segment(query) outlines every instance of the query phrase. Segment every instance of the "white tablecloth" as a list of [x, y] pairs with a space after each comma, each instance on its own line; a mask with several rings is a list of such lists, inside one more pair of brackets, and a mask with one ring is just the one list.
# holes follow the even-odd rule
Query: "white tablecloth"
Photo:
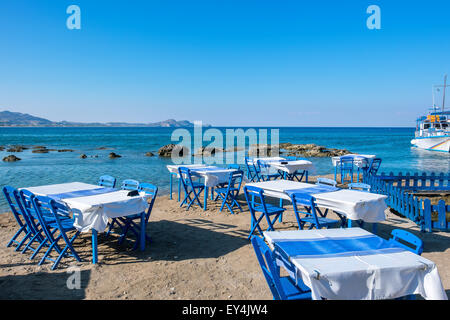
[[314, 166], [313, 163], [307, 160], [303, 160], [287, 161], [286, 159], [287, 164], [283, 164], [280, 162], [270, 162], [267, 164], [278, 170], [280, 170], [289, 173], [287, 174], [292, 174], [296, 172], [298, 170], [306, 170], [310, 172], [316, 171]]
[[[74, 226], [82, 232], [86, 232], [93, 228], [101, 233], [106, 229], [109, 218], [113, 218], [141, 213], [146, 210], [148, 206], [147, 199], [151, 196], [141, 192], [139, 196], [131, 197], [127, 197], [129, 190], [120, 190], [116, 191], [95, 195], [72, 198], [61, 198], [60, 202], [64, 202], [68, 206], [72, 213], [74, 218]], [[99, 189], [101, 186], [77, 182], [68, 183], [25, 188], [37, 195], [44, 196], [87, 190]]]
[[230, 173], [236, 171], [235, 169], [218, 168], [214, 166], [202, 165], [167, 165], [169, 172], [174, 173], [178, 173], [178, 167], [186, 167], [193, 170], [193, 174], [204, 178], [206, 188], [207, 187], [214, 187], [221, 183], [225, 183], [229, 181]]
[[[342, 189], [337, 191], [331, 192], [313, 194], [317, 205], [321, 207], [327, 208], [344, 215], [349, 219], [354, 220], [361, 220], [372, 223], [382, 221], [386, 219], [385, 212], [387, 206], [385, 202], [386, 196], [382, 195], [354, 190]], [[265, 195], [288, 200], [291, 200], [286, 191], [300, 189], [311, 188], [315, 186], [314, 184], [284, 180], [269, 181], [245, 184], [248, 186], [255, 186], [263, 189]]]
[[[436, 265], [431, 261], [406, 250], [396, 252], [384, 252], [369, 254], [360, 254], [356, 253], [352, 255], [322, 257], [318, 256], [311, 256], [295, 257], [290, 259], [296, 270], [296, 274], [289, 273], [295, 279], [301, 279], [312, 291], [312, 299], [349, 299], [353, 300], [368, 299], [390, 299], [405, 296], [411, 294], [419, 294], [426, 299], [432, 299], [447, 300], [447, 296], [443, 287]], [[363, 229], [357, 228], [340, 229], [335, 229], [279, 231], [264, 232], [265, 237], [272, 249], [274, 241], [282, 239], [329, 239], [358, 237], [371, 234]], [[283, 265], [282, 261], [277, 261], [279, 265]]]
[[355, 154], [354, 154], [345, 154], [347, 155], [332, 157], [332, 165], [335, 166], [339, 165], [340, 162], [340, 158], [345, 157], [349, 157], [353, 158], [354, 162], [353, 162], [355, 166], [362, 168], [368, 165], [370, 160], [376, 157], [376, 155]]

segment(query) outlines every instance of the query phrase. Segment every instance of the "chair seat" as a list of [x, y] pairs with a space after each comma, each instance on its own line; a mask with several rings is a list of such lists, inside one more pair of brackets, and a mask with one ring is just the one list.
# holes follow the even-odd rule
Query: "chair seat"
[[[330, 226], [338, 224], [341, 221], [322, 217], [318, 217], [319, 224], [322, 226]], [[315, 219], [312, 217], [307, 217], [309, 216], [300, 219], [302, 220], [300, 221], [312, 224], [315, 224]]]
[[193, 187], [196, 188], [204, 188], [205, 186], [203, 183], [199, 182], [192, 182]]
[[280, 279], [281, 285], [283, 289], [284, 290], [288, 300], [311, 300], [311, 291], [301, 292], [292, 279], [288, 276], [286, 277], [281, 277]]
[[[71, 219], [62, 219], [61, 221], [61, 225], [63, 230], [66, 231], [74, 230], [75, 228], [73, 224], [73, 220]], [[54, 223], [48, 223], [49, 227], [54, 228], [58, 228], [58, 226], [56, 222], [52, 222]]]
[[[283, 212], [287, 209], [279, 207], [271, 204], [267, 204], [266, 202], [266, 206], [268, 214], [275, 214], [281, 212]], [[260, 203], [258, 206], [258, 204], [254, 206], [255, 211], [264, 212], [264, 208]]]
[[[228, 189], [228, 187], [226, 186], [224, 187], [215, 188], [215, 192], [220, 193], [226, 193]], [[230, 191], [238, 191], [238, 189], [236, 188], [230, 188]]]

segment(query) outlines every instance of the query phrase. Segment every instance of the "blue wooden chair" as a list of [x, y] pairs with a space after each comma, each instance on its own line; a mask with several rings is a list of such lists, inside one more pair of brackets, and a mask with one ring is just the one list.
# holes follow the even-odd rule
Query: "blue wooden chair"
[[[308, 229], [316, 228], [317, 229], [334, 227], [338, 225], [341, 221], [332, 219], [326, 217], [326, 213], [322, 213], [316, 205], [313, 196], [305, 193], [293, 193], [290, 195], [299, 229], [302, 230], [307, 223], [309, 225]], [[299, 211], [298, 205], [304, 207], [306, 211]], [[304, 214], [304, 217], [300, 217], [300, 214]]]
[[318, 177], [316, 183], [318, 185], [327, 185], [335, 187], [337, 186], [337, 182], [335, 180], [326, 178], [322, 178]]
[[253, 160], [254, 159], [248, 158], [250, 157], [245, 157], [245, 163], [247, 171], [247, 179], [251, 181], [252, 182], [260, 182], [261, 179], [259, 175], [260, 174], [259, 169], [255, 164]]
[[[133, 250], [137, 248], [141, 238], [141, 226], [135, 221], [141, 221], [141, 214], [137, 214], [129, 216], [119, 218], [123, 225], [122, 229], [123, 231], [119, 239], [119, 244], [122, 244], [128, 232], [130, 231], [135, 234], [137, 240], [134, 245]], [[157, 196], [158, 191], [157, 187], [151, 184], [147, 183], [141, 183], [139, 186], [139, 191], [144, 192], [148, 195], [152, 196], [149, 202], [146, 210], [144, 223], [146, 229], [152, 210], [153, 206]], [[146, 233], [146, 240], [150, 242], [150, 236]]]
[[[127, 190], [131, 191], [140, 189], [139, 188], [139, 181], [132, 179], [127, 179], [122, 181], [121, 190]], [[112, 230], [116, 224], [122, 229], [122, 235], [124, 231], [124, 226], [121, 222], [120, 219], [114, 218], [113, 218], [109, 225], [108, 231], [106, 232], [106, 236], [108, 236], [111, 234]], [[115, 187], [116, 179], [110, 176], [101, 176], [107, 178], [103, 181], [104, 185], [100, 184], [101, 181], [99, 181], [99, 185], [107, 187], [110, 187], [111, 184], [113, 189], [114, 185]]]
[[[23, 254], [30, 249], [33, 253], [30, 258], [32, 261], [44, 246], [48, 246], [47, 234], [45, 232], [45, 227], [43, 226], [41, 221], [45, 221], [47, 223], [54, 223], [55, 221], [53, 215], [50, 211], [50, 209], [45, 210], [41, 210], [40, 216], [36, 211], [33, 204], [33, 198], [36, 196], [31, 192], [22, 188], [19, 192], [20, 201], [24, 210], [23, 212], [29, 227], [29, 229], [32, 233], [30, 239], [22, 251]], [[33, 243], [37, 243], [37, 248], [33, 247]], [[62, 219], [67, 219], [70, 217], [62, 217]]]
[[257, 159], [258, 175], [260, 179], [259, 181], [266, 181], [275, 180], [279, 178], [283, 177], [283, 174], [279, 172], [275, 173], [271, 173], [271, 166], [263, 161]]
[[108, 175], [104, 175], [99, 178], [98, 185], [101, 186], [112, 188], [114, 188], [116, 183], [116, 179], [113, 177]]
[[229, 210], [231, 214], [234, 214], [233, 207], [237, 206], [241, 212], [243, 211], [240, 205], [236, 200], [239, 194], [242, 183], [243, 178], [243, 174], [244, 174], [242, 170], [236, 170], [238, 171], [231, 172], [227, 186], [222, 186], [215, 189], [217, 195], [215, 201], [220, 197], [222, 200], [222, 204], [219, 211], [222, 212], [225, 204]]
[[[6, 186], [2, 189], [4, 194], [12, 213], [19, 227], [17, 231], [9, 241], [6, 246], [9, 247], [14, 243], [17, 245], [14, 251], [19, 251], [24, 243], [34, 235], [33, 230], [30, 228], [27, 216], [24, 212], [24, 209], [21, 203], [19, 195], [18, 190], [10, 186]], [[22, 233], [23, 235], [21, 241], [17, 240]]]
[[394, 243], [398, 246], [415, 253], [418, 255], [421, 255], [423, 251], [423, 242], [420, 238], [409, 232], [405, 230], [398, 229], [394, 229], [391, 233], [391, 238], [390, 236], [389, 242]]
[[341, 183], [349, 182], [353, 182], [354, 163], [354, 159], [351, 157], [341, 157], [339, 161], [339, 165], [341, 177]]
[[121, 187], [122, 190], [129, 190], [131, 191], [140, 189], [139, 188], [139, 181], [131, 179], [125, 179], [127, 180], [123, 180]]
[[[266, 203], [263, 189], [257, 187], [249, 186], [244, 186], [244, 192], [245, 196], [251, 215], [251, 226], [248, 238], [249, 240], [257, 229], [261, 236], [263, 236], [263, 231], [259, 225], [262, 219], [265, 217], [268, 224], [268, 231], [274, 230], [273, 224], [276, 220], [286, 209], [281, 207]], [[271, 220], [270, 216], [274, 216], [275, 217]], [[257, 217], [257, 213], [260, 213], [259, 217]]]
[[232, 169], [239, 170], [241, 169], [239, 164], [229, 164], [227, 167], [227, 169]]
[[[284, 277], [280, 277], [279, 267], [276, 264], [274, 254], [262, 239], [255, 235], [251, 240], [258, 261], [273, 297], [274, 300], [311, 300], [311, 290], [302, 283], [298, 285], [288, 276]], [[297, 281], [301, 282], [301, 278]]]
[[[421, 255], [423, 251], [423, 241], [419, 238], [413, 234], [405, 230], [397, 229], [392, 230], [390, 239], [388, 241], [402, 248], [410, 251], [418, 255]], [[396, 300], [415, 300], [415, 295], [409, 295], [404, 297], [399, 298]]]
[[[194, 203], [202, 207], [199, 197], [201, 193], [205, 188], [204, 184], [200, 182], [194, 182], [192, 178], [192, 174], [190, 169], [186, 167], [179, 167], [178, 169], [180, 178], [183, 188], [185, 192], [185, 197], [180, 205], [181, 208], [184, 204], [188, 204], [186, 210], [188, 210]], [[193, 196], [191, 199], [191, 195]]]
[[358, 183], [359, 182], [355, 183], [350, 183], [348, 184], [348, 188], [351, 190], [359, 190], [367, 192], [370, 192], [371, 186], [368, 184], [362, 183]]
[[382, 159], [380, 158], [374, 158], [370, 160], [369, 166], [367, 172], [370, 175], [376, 175], [381, 165]]
[[[48, 243], [48, 248], [44, 255], [38, 264], [42, 265], [47, 259], [54, 262], [51, 268], [53, 270], [57, 268], [62, 258], [70, 255], [74, 257], [77, 261], [81, 262], [81, 259], [73, 247], [73, 243], [80, 233], [73, 225], [73, 221], [69, 216], [69, 209], [63, 204], [47, 197], [35, 196], [31, 197], [34, 209], [36, 213], [46, 237], [44, 241], [40, 246]], [[44, 213], [51, 211], [54, 218], [53, 222], [44, 218]], [[58, 254], [56, 260], [49, 257], [54, 249]], [[67, 233], [75, 230], [75, 233], [70, 239]], [[65, 244], [64, 248], [62, 250], [59, 243], [62, 239]]]
[[[365, 192], [370, 192], [371, 186], [367, 184], [363, 183], [355, 182], [357, 183], [350, 183], [348, 184], [348, 188], [351, 190], [355, 190]], [[372, 231], [373, 233], [377, 233], [377, 225], [375, 222], [372, 226]], [[360, 227], [363, 228], [365, 224], [364, 221], [360, 220], [357, 221], [357, 222]]]

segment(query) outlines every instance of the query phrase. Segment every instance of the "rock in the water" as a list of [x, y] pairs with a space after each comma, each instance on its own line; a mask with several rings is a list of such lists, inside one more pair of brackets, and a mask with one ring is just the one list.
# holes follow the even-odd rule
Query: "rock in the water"
[[60, 152], [74, 152], [74, 150], [70, 149], [60, 149], [56, 151]]
[[152, 157], [155, 155], [151, 152], [147, 152], [146, 151], [145, 156]]
[[86, 154], [82, 154], [81, 153], [80, 158], [84, 159], [88, 157], [87, 156]]
[[35, 149], [31, 152], [34, 153], [47, 153], [51, 150], [44, 148], [38, 148], [40, 149]]
[[7, 151], [8, 152], [22, 152], [23, 150], [27, 149], [26, 147], [22, 146], [12, 146], [8, 148]]
[[279, 145], [258, 144], [255, 144], [251, 145], [248, 152], [249, 156], [253, 156], [264, 157], [271, 156], [271, 157], [280, 155], [279, 154]]
[[21, 160], [21, 159], [17, 157], [14, 155], [10, 155], [5, 157], [4, 156], [3, 161], [8, 162], [13, 162]]
[[174, 153], [178, 156], [183, 157], [189, 155], [189, 150], [187, 147], [179, 145], [172, 144], [168, 144], [160, 148], [158, 151], [159, 156], [164, 157], [171, 157], [173, 152]]
[[222, 148], [210, 147], [201, 147], [195, 152], [194, 156], [200, 156], [202, 155], [206, 157], [210, 157], [215, 155], [215, 154], [220, 152], [224, 152], [226, 151]]
[[109, 153], [109, 158], [113, 159], [116, 158], [120, 158], [121, 156], [113, 152]]
[[327, 148], [327, 147], [314, 144], [301, 144], [283, 143], [279, 145], [282, 151], [288, 152], [288, 155], [296, 156], [315, 157], [326, 157], [341, 156], [350, 153], [348, 150], [344, 149]]

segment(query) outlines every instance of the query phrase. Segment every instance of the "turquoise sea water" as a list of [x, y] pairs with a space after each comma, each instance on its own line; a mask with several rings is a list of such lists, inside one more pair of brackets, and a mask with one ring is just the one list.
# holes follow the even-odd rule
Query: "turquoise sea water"
[[[43, 145], [49, 148], [58, 149], [66, 148], [75, 150], [75, 152], [52, 152], [45, 154], [32, 153], [30, 149], [14, 154], [23, 160], [11, 163], [0, 161], [0, 186], [9, 185], [16, 187], [25, 187], [74, 181], [80, 181], [88, 183], [96, 183], [99, 176], [105, 173], [114, 176], [120, 181], [129, 178], [158, 185], [161, 193], [169, 193], [169, 175], [165, 165], [172, 163], [170, 159], [156, 157], [146, 157], [144, 152], [151, 151], [155, 153], [162, 146], [171, 142], [172, 128], [99, 128], [0, 128], [0, 145]], [[279, 128], [279, 143], [287, 142], [303, 144], [312, 143], [332, 148], [344, 148], [354, 153], [375, 154], [383, 159], [381, 171], [390, 172], [441, 172], [448, 173], [450, 169], [450, 154], [444, 153], [418, 150], [411, 147], [410, 141], [414, 135], [414, 128]], [[311, 158], [317, 169], [317, 174], [334, 173], [330, 158]], [[0, 198], [0, 212], [8, 210], [3, 194]], [[116, 159], [109, 159], [108, 154], [112, 151], [123, 157]], [[0, 159], [11, 153], [0, 151]], [[83, 160], [79, 157], [83, 153], [89, 157]], [[100, 147], [108, 147], [108, 150], [96, 150]], [[224, 132], [226, 128], [217, 128]], [[204, 142], [205, 147], [210, 142]]]

